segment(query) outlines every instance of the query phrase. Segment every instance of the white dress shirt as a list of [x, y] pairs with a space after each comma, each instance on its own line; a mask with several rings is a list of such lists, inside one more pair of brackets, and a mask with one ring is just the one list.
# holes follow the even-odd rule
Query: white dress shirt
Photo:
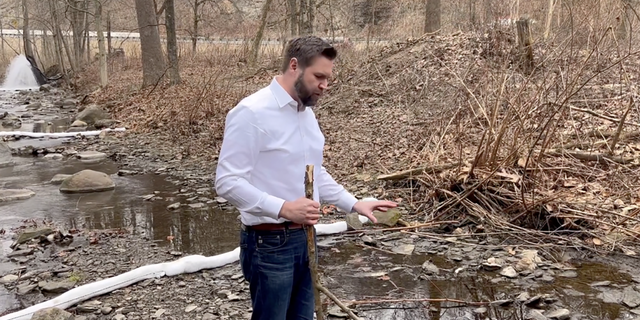
[[217, 194], [237, 207], [241, 214], [241, 222], [246, 225], [254, 225], [264, 223], [281, 223], [288, 220], [278, 217], [281, 207], [285, 201], [292, 201], [305, 196], [304, 177], [307, 164], [314, 164], [314, 201], [334, 204], [343, 211], [350, 212], [358, 200], [333, 179], [322, 165], [325, 138], [320, 129], [313, 111], [310, 107], [298, 112], [298, 104], [274, 78], [269, 86], [263, 88], [239, 102], [228, 114], [226, 118], [224, 136], [216, 171], [215, 185]]

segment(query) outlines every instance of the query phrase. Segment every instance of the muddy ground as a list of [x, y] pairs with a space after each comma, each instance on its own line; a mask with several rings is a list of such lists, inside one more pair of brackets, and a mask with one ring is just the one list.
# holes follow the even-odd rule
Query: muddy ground
[[[35, 191], [33, 198], [0, 203], [0, 254], [0, 316], [52, 298], [74, 287], [111, 277], [144, 265], [173, 260], [192, 254], [214, 255], [230, 251], [237, 247], [239, 224], [236, 211], [213, 193], [212, 182], [215, 165], [210, 159], [191, 159], [181, 148], [164, 142], [169, 138], [160, 134], [109, 133], [94, 137], [62, 139], [5, 138], [13, 151], [16, 165], [2, 169], [0, 180], [4, 188], [26, 188]], [[365, 230], [318, 238], [323, 283], [343, 301], [349, 301], [362, 318], [373, 319], [640, 319], [640, 265], [635, 257], [622, 255], [601, 256], [583, 249], [578, 251], [558, 243], [531, 245], [519, 239], [517, 234], [506, 234], [473, 227], [378, 231], [384, 226], [367, 226]], [[189, 274], [147, 280], [80, 303], [67, 309], [79, 319], [249, 319], [251, 312], [248, 289], [237, 262], [223, 267]], [[19, 128], [6, 121], [3, 131], [67, 131], [82, 106], [78, 98], [52, 87], [48, 92], [4, 93], [5, 119], [22, 122]], [[56, 173], [71, 174], [87, 167], [110, 174], [118, 187], [113, 191], [77, 196], [62, 195], [50, 180]], [[23, 229], [32, 227], [63, 231], [64, 239], [30, 241], [13, 250], [10, 246]], [[376, 196], [378, 185], [336, 177], [358, 196]], [[89, 163], [77, 159], [77, 153], [87, 150], [102, 152], [105, 158]], [[345, 317], [334, 305], [326, 300], [331, 317]], [[477, 303], [469, 305], [439, 300], [428, 303], [423, 299], [452, 299]], [[344, 214], [336, 213], [324, 217], [325, 222], [343, 220]], [[406, 208], [405, 221], [419, 220]], [[387, 299], [418, 300], [389, 303], [374, 302]]]

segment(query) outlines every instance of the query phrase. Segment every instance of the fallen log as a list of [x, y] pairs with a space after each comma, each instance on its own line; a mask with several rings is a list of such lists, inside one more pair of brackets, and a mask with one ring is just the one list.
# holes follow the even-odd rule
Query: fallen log
[[611, 156], [603, 154], [595, 153], [587, 153], [579, 152], [564, 150], [557, 150], [546, 153], [548, 154], [546, 155], [559, 157], [564, 156], [568, 156], [584, 161], [597, 162], [603, 164], [609, 162], [614, 162], [620, 164], [627, 164], [631, 163], [639, 158], [634, 157], [627, 157]]
[[423, 173], [433, 174], [437, 174], [443, 171], [455, 168], [461, 165], [461, 163], [452, 163], [448, 164], [433, 166], [429, 166], [412, 169], [405, 170], [389, 174], [379, 175], [376, 180], [391, 180], [391, 181], [404, 179], [413, 176], [419, 175]]

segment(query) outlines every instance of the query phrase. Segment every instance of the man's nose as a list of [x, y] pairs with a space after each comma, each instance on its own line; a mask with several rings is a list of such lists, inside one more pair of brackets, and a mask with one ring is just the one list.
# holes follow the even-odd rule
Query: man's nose
[[321, 90], [325, 90], [328, 86], [328, 81], [329, 80], [325, 79], [320, 82], [319, 87]]

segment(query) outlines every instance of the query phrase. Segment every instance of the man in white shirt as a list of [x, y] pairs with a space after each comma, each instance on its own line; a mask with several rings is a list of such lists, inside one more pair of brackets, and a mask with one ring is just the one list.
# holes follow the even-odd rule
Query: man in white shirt
[[[322, 165], [325, 140], [312, 108], [326, 89], [333, 70], [333, 62], [337, 55], [337, 51], [321, 38], [310, 36], [293, 39], [288, 45], [283, 63], [282, 74], [274, 77], [270, 85], [243, 99], [227, 115], [224, 136], [216, 172], [216, 192], [237, 207], [241, 214], [242, 229], [240, 243], [241, 250], [240, 261], [245, 279], [249, 282], [253, 309], [252, 318], [266, 320], [313, 319], [314, 307], [313, 285], [308, 264], [309, 260], [304, 225], [314, 225], [319, 221], [319, 201], [334, 204], [343, 211], [357, 212], [375, 222], [372, 212], [376, 210], [384, 211], [397, 205], [390, 201], [359, 201], [332, 178]], [[314, 200], [306, 199], [304, 185], [305, 167], [309, 164], [314, 165]]]

